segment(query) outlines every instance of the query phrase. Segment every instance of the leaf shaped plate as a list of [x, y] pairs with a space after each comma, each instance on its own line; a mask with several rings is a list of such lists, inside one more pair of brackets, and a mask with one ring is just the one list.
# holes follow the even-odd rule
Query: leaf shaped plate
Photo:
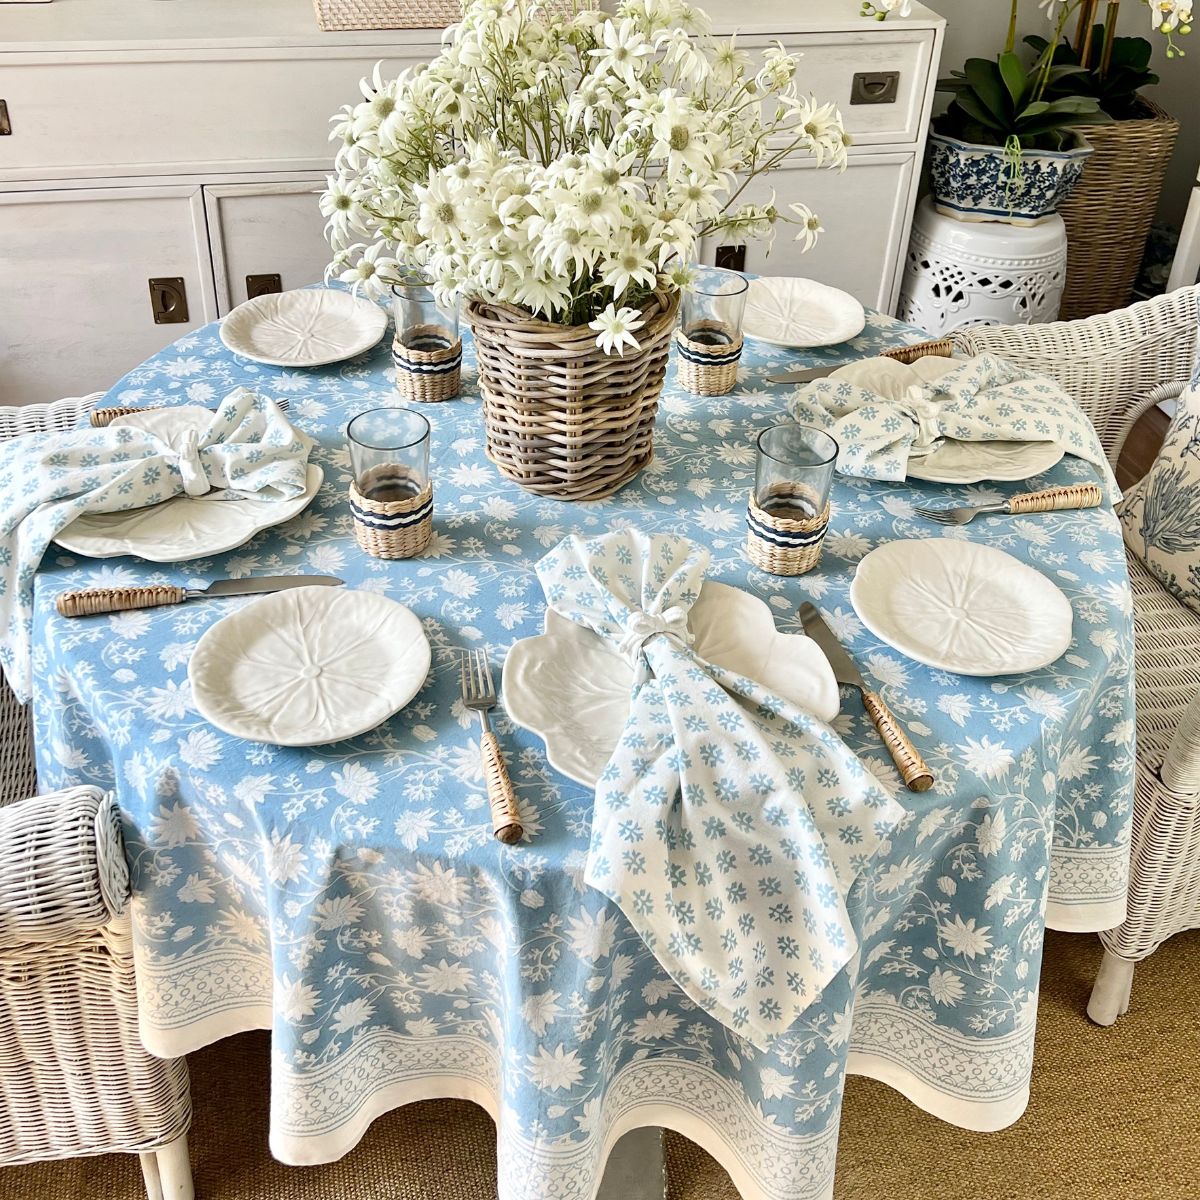
[[[906, 477], [927, 481], [952, 484], [968, 484], [986, 481], [1020, 481], [1048, 470], [1063, 457], [1064, 450], [1054, 442], [988, 441], [962, 441], [946, 438], [924, 455], [909, 455]], [[920, 358], [911, 364], [904, 364], [892, 359], [877, 357], [849, 364], [832, 373], [831, 378], [847, 380], [897, 403], [902, 403], [910, 389], [934, 382], [962, 364], [962, 360], [931, 355]]]
[[286, 746], [316, 746], [346, 739], [376, 727], [406, 705], [422, 687], [431, 665], [431, 650], [420, 621], [407, 607], [375, 593], [319, 587], [300, 587], [263, 596], [216, 622], [198, 641], [187, 669], [196, 708], [212, 725], [238, 738]]
[[342, 291], [322, 288], [307, 288], [255, 297], [237, 306], [222, 320], [219, 331], [222, 342], [234, 353], [268, 365], [294, 368], [313, 367], [349, 359], [377, 345], [387, 328], [387, 312], [372, 301]]
[[743, 322], [743, 334], [756, 340], [783, 347], [806, 348], [839, 344], [857, 336], [865, 328], [866, 316], [863, 305], [847, 293], [809, 279], [789, 277], [766, 277], [750, 280]]
[[921, 664], [964, 675], [987, 677], [1035, 671], [1056, 661], [1071, 645], [1073, 614], [1069, 600], [1058, 587], [1038, 571], [998, 549], [951, 537], [890, 542], [871, 551], [858, 564], [849, 597], [861, 621], [875, 636]]
[[907, 477], [926, 481], [955, 484], [968, 484], [989, 481], [1020, 481], [1042, 473], [1057, 464], [1065, 454], [1063, 448], [1054, 442], [978, 441], [961, 441], [947, 438], [925, 456], [910, 456], [906, 471]]
[[[635, 671], [626, 659], [594, 633], [547, 609], [543, 634], [517, 641], [506, 656], [502, 687], [504, 706], [511, 720], [542, 738], [551, 765], [572, 780], [593, 787], [617, 744], [626, 719]], [[778, 634], [766, 603], [740, 589], [709, 580], [688, 615], [696, 652], [706, 659], [756, 681], [824, 721], [832, 721], [839, 711], [839, 690], [829, 664], [814, 642], [803, 635]]]
[[180, 562], [222, 553], [242, 545], [262, 530], [285, 522], [303, 511], [317, 494], [324, 476], [321, 467], [308, 463], [305, 492], [291, 500], [217, 500], [179, 496], [151, 507], [112, 513], [87, 514], [76, 519], [54, 538], [61, 548], [80, 555], [98, 559], [129, 555], [153, 562]]

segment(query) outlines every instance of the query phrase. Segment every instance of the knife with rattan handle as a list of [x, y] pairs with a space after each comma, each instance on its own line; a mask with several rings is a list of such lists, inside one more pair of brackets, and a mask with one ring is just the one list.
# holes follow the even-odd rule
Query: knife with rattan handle
[[868, 687], [860, 671], [814, 606], [807, 602], [801, 605], [799, 613], [805, 632], [820, 648], [825, 655], [838, 682], [857, 688], [863, 697], [864, 706], [908, 789], [915, 792], [925, 792], [933, 786], [934, 776], [910, 738], [878, 693]]
[[61, 593], [56, 600], [56, 608], [60, 615], [71, 618], [179, 604], [187, 600], [268, 593], [304, 586], [340, 586], [343, 582], [340, 578], [323, 575], [289, 575], [219, 580], [202, 589], [192, 589], [169, 585], [115, 588], [99, 588]]

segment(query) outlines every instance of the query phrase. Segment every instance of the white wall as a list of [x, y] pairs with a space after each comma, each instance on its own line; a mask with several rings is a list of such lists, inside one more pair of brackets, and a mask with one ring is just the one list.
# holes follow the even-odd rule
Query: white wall
[[[1187, 51], [1186, 57], [1166, 60], [1164, 38], [1150, 29], [1149, 11], [1140, 0], [1125, 0], [1120, 11], [1119, 33], [1147, 37], [1156, 47], [1154, 67], [1163, 81], [1145, 94], [1181, 120], [1182, 126], [1160, 205], [1160, 216], [1179, 227], [1200, 161], [1200, 28], [1178, 41]], [[1010, 7], [1007, 0], [924, 0], [948, 20], [947, 38], [942, 60], [942, 75], [960, 67], [966, 57], [992, 57], [1003, 48]], [[1035, 0], [1023, 0], [1019, 38], [1033, 32], [1049, 36], [1049, 24]]]

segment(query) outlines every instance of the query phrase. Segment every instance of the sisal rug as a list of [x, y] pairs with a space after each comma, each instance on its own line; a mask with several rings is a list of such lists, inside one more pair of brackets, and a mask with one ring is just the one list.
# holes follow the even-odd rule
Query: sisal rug
[[[963, 1132], [929, 1117], [881, 1084], [853, 1077], [848, 1081], [841, 1136], [836, 1200], [1184, 1200], [1200, 1195], [1200, 932], [1174, 938], [1137, 971], [1132, 1011], [1111, 1029], [1096, 1028], [1083, 1015], [1100, 946], [1092, 935], [1048, 935], [1032, 1100], [1026, 1115], [1009, 1130], [985, 1135]], [[266, 1034], [245, 1034], [190, 1057], [196, 1115], [190, 1143], [198, 1200], [484, 1200], [495, 1195], [494, 1131], [490, 1118], [477, 1106], [461, 1102], [426, 1102], [395, 1111], [377, 1121], [357, 1148], [339, 1163], [313, 1168], [287, 1168], [271, 1160], [267, 1147], [268, 1063]], [[136, 1158], [114, 1156], [0, 1169], [0, 1198], [7, 1200], [144, 1200]], [[738, 1200], [727, 1176], [700, 1148], [676, 1136], [667, 1137], [670, 1200]]]

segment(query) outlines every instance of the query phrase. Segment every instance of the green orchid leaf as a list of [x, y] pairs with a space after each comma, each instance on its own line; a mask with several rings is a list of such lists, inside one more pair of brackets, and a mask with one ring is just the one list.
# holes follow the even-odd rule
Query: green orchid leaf
[[972, 91], [960, 94], [954, 102], [970, 117], [987, 127], [1001, 134], [1007, 133], [1009, 123], [999, 118], [986, 106], [979, 99], [976, 93]]
[[997, 63], [981, 58], [967, 59], [964, 67], [966, 78], [979, 102], [991, 112], [996, 120], [1003, 124], [1009, 119], [1012, 106]]
[[1019, 108], [1029, 85], [1025, 69], [1019, 57], [1013, 52], [1006, 52], [999, 55], [998, 66], [1003, 81], [1011, 98], [1013, 105]]

